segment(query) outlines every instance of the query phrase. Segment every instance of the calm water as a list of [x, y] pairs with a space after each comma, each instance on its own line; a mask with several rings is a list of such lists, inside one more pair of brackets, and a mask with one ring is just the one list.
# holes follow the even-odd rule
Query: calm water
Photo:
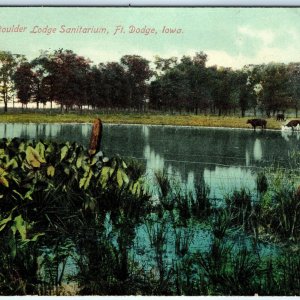
[[[177, 184], [185, 184], [192, 188], [195, 182], [206, 182], [211, 188], [211, 196], [219, 198], [236, 188], [244, 187], [255, 190], [256, 172], [265, 167], [278, 164], [289, 168], [289, 153], [300, 150], [300, 133], [284, 131], [257, 131], [247, 130], [157, 126], [131, 125], [105, 125], [103, 134], [102, 149], [108, 157], [118, 154], [124, 157], [134, 157], [146, 165], [149, 178], [153, 175], [153, 171], [165, 170], [173, 181]], [[0, 137], [12, 138], [17, 137], [35, 139], [51, 139], [59, 141], [75, 141], [88, 146], [91, 129], [91, 124], [0, 124]], [[135, 261], [145, 264], [146, 268], [152, 268], [155, 264], [155, 253], [151, 247], [149, 232], [146, 225], [143, 224], [137, 228], [131, 255]], [[212, 236], [209, 229], [200, 227], [184, 228], [176, 228], [176, 234], [189, 241], [189, 251], [193, 252], [199, 249], [206, 252], [211, 245]], [[164, 230], [166, 234], [166, 250], [167, 264], [171, 266], [175, 256], [175, 229], [168, 223]], [[275, 245], [259, 244], [260, 255], [268, 255], [277, 251]], [[239, 234], [235, 237], [231, 237], [236, 245], [244, 242], [245, 237]], [[71, 259], [67, 267], [67, 274], [77, 273]], [[112, 229], [108, 222], [106, 226], [108, 236], [113, 235]]]
[[[279, 164], [289, 167], [289, 153], [300, 150], [299, 132], [277, 131], [260, 131], [233, 129], [223, 129], [158, 126], [132, 125], [110, 125], [104, 124], [103, 140], [102, 144], [105, 155], [110, 156], [118, 154], [124, 157], [133, 157], [145, 163], [149, 176], [155, 171], [164, 169], [174, 182], [191, 186], [196, 182], [205, 181], [211, 188], [211, 196], [220, 197], [235, 188], [246, 187], [254, 190], [256, 172], [262, 168], [274, 164]], [[0, 124], [0, 136], [9, 138], [16, 137], [35, 139], [51, 139], [61, 141], [76, 141], [88, 146], [91, 129], [91, 124]]]

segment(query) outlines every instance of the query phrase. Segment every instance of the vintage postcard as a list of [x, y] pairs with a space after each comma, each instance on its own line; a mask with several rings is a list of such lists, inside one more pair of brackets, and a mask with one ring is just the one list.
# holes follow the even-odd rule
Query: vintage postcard
[[177, 7], [0, 7], [0, 295], [89, 295], [252, 296], [299, 296], [300, 292], [300, 115], [300, 8]]

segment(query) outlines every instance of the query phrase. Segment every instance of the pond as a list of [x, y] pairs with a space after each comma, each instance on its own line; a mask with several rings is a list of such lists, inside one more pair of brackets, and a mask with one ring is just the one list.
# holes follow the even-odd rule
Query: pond
[[[256, 173], [266, 167], [276, 164], [289, 168], [289, 159], [292, 152], [300, 150], [300, 132], [261, 130], [214, 128], [206, 128], [167, 126], [121, 125], [104, 124], [102, 147], [104, 153], [109, 157], [118, 154], [124, 157], [137, 159], [146, 165], [148, 176], [152, 176], [155, 171], [164, 170], [176, 184], [192, 186], [196, 183], [204, 182], [211, 187], [211, 197], [219, 198], [236, 188], [246, 187], [251, 190], [255, 188]], [[3, 137], [11, 138], [16, 137], [35, 139], [51, 139], [59, 141], [75, 141], [88, 147], [91, 128], [91, 124], [16, 124], [0, 124], [0, 131]]]
[[[256, 173], [266, 167], [278, 164], [286, 169], [290, 167], [290, 152], [299, 151], [299, 133], [286, 131], [227, 129], [223, 128], [206, 128], [163, 126], [129, 125], [118, 125], [104, 124], [103, 134], [102, 149], [106, 156], [110, 157], [119, 154], [124, 157], [137, 159], [146, 166], [147, 174], [150, 179], [154, 172], [164, 170], [173, 181], [180, 186], [186, 185], [192, 188], [199, 182], [205, 182], [211, 189], [211, 198], [224, 199], [224, 194], [243, 187], [255, 190]], [[162, 234], [163, 252], [166, 268], [170, 269], [175, 262], [182, 260], [186, 256], [176, 252], [179, 245], [184, 251], [187, 246], [189, 253], [195, 253], [200, 250], [204, 253], [210, 250], [213, 240], [211, 221], [199, 222], [192, 220], [184, 224], [180, 223], [178, 215], [165, 211], [163, 217], [155, 213], [145, 218], [141, 224], [136, 224], [133, 238], [129, 253], [130, 257], [147, 271], [151, 270], [156, 266], [158, 258], [157, 252], [153, 242]], [[91, 124], [0, 124], [1, 137], [11, 138], [16, 137], [31, 139], [51, 139], [57, 141], [75, 141], [88, 147], [91, 130]], [[263, 258], [280, 254], [280, 247], [272, 242], [260, 242], [254, 245], [251, 233], [244, 233], [238, 228], [231, 228], [225, 242], [238, 248], [246, 245], [250, 252]], [[110, 214], [107, 212], [104, 224], [106, 240], [110, 240], [117, 247], [119, 231], [114, 228]], [[71, 257], [66, 268], [66, 275], [74, 274], [78, 271]]]

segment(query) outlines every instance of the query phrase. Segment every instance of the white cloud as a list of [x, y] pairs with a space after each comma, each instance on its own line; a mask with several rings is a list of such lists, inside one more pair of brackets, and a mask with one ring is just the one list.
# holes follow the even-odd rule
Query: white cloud
[[[300, 37], [299, 31], [289, 27], [283, 34], [289, 38], [289, 44], [276, 43], [275, 47], [275, 39], [280, 37], [279, 32], [275, 32], [269, 29], [255, 29], [248, 26], [241, 27], [238, 27], [238, 35], [236, 40], [236, 44], [240, 50], [240, 54], [234, 55], [229, 54], [229, 52], [212, 49], [206, 51], [209, 57], [208, 65], [212, 65], [216, 64], [220, 66], [231, 67], [235, 69], [240, 68], [248, 64], [260, 64], [274, 62], [284, 63], [295, 62], [300, 62], [300, 43], [299, 45]], [[255, 52], [249, 55], [242, 47], [249, 38], [255, 47]]]
[[[284, 49], [275, 47], [263, 46], [254, 55], [249, 56], [242, 54], [232, 55], [227, 52], [222, 50], [208, 49], [203, 51], [208, 55], [208, 60], [207, 65], [210, 66], [215, 65], [227, 67], [231, 67], [234, 69], [238, 69], [248, 64], [260, 64], [272, 62], [279, 62], [288, 63], [294, 61], [300, 61], [300, 51], [295, 47], [291, 46]], [[122, 56], [128, 54], [128, 53], [140, 55], [152, 62], [154, 61], [154, 56], [158, 54], [149, 50], [142, 50], [136, 51], [136, 53], [124, 51], [124, 53], [120, 51], [98, 50], [91, 48], [83, 48], [74, 51], [91, 59], [95, 65], [101, 62], [119, 61]], [[190, 50], [182, 52], [174, 50], [167, 53], [160, 53], [159, 56], [166, 58], [174, 56], [180, 58], [184, 55], [188, 55], [192, 56], [198, 51], [194, 49], [190, 49]]]
[[264, 45], [268, 45], [272, 43], [274, 41], [275, 37], [276, 34], [272, 30], [268, 29], [255, 29], [248, 26], [240, 26], [242, 27], [238, 27], [238, 32], [240, 35], [238, 38], [238, 43], [244, 42], [243, 41], [243, 39], [251, 37], [249, 38], [252, 38], [259, 39]]
[[149, 50], [138, 50], [133, 51], [127, 50], [118, 50], [118, 51], [99, 49], [98, 51], [97, 48], [80, 48], [75, 50], [76, 53], [81, 54], [88, 58], [92, 60], [94, 64], [110, 62], [115, 62], [119, 61], [122, 56], [130, 54], [135, 55], [139, 55], [146, 59], [150, 61], [154, 60], [155, 53]]
[[248, 58], [242, 55], [234, 56], [229, 54], [225, 51], [215, 50], [208, 50], [204, 52], [208, 54], [208, 61], [207, 65], [210, 66], [215, 65], [227, 67], [231, 67], [235, 69], [239, 68], [249, 63]]
[[300, 52], [297, 47], [290, 46], [283, 49], [276, 47], [263, 46], [256, 52], [254, 56], [248, 56], [240, 54], [238, 55], [231, 55], [225, 51], [213, 50], [209, 50], [205, 51], [208, 55], [208, 66], [215, 65], [227, 67], [231, 67], [234, 69], [242, 68], [244, 65], [251, 64], [260, 64], [274, 62], [283, 63], [296, 62], [300, 62]]
[[[273, 43], [278, 36], [279, 39], [279, 33], [275, 34], [272, 30], [268, 29], [259, 30], [244, 26], [238, 28], [239, 35], [236, 43], [241, 45], [250, 38], [251, 43], [255, 43], [256, 49], [254, 53], [248, 54], [245, 51], [242, 47], [237, 47], [241, 52], [232, 56], [229, 51], [210, 48], [208, 49], [202, 49], [208, 56], [208, 66], [215, 65], [227, 67], [231, 67], [235, 69], [241, 68], [245, 65], [250, 64], [259, 64], [272, 62], [281, 62], [288, 63], [294, 61], [300, 61], [300, 44], [299, 46], [300, 36], [299, 32], [291, 28], [284, 33], [288, 36], [290, 41], [288, 45], [280, 44], [277, 46]], [[180, 50], [175, 47], [158, 52], [153, 50], [137, 48], [132, 44], [132, 48], [128, 47], [126, 49], [118, 49], [117, 45], [114, 47], [102, 46], [100, 49], [99, 45], [95, 44], [83, 47], [80, 45], [72, 49], [77, 53], [89, 58], [96, 64], [102, 62], [119, 61], [122, 56], [128, 54], [128, 53], [140, 55], [152, 62], [154, 61], [154, 56], [158, 55], [164, 58], [168, 58], [174, 56], [180, 58], [184, 55], [188, 55], [193, 56], [199, 49], [193, 48]]]
[[256, 56], [256, 60], [260, 63], [277, 62], [284, 62], [282, 63], [296, 62], [300, 61], [300, 53], [298, 49], [298, 48], [292, 46], [292, 45], [282, 49], [284, 48], [272, 47], [263, 47], [257, 52]]
[[183, 56], [189, 56], [193, 57], [198, 50], [194, 49], [190, 49], [185, 51], [179, 51], [176, 49], [170, 49], [163, 52], [157, 53], [157, 52], [145, 49], [133, 50], [128, 49], [124, 50], [113, 51], [101, 49], [97, 50], [97, 47], [86, 47], [82, 48], [74, 49], [76, 53], [83, 55], [87, 58], [91, 59], [94, 65], [95, 64], [110, 62], [115, 62], [119, 61], [122, 56], [125, 55], [131, 54], [135, 55], [139, 55], [145, 58], [151, 62], [154, 68], [154, 60], [157, 55], [163, 58], [177, 57], [179, 60]]

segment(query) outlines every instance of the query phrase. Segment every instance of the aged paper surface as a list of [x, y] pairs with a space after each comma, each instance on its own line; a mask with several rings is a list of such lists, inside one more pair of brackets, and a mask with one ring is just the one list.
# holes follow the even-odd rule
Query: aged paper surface
[[234, 295], [297, 296], [300, 292], [299, 256], [300, 222], [299, 138], [300, 78], [300, 29], [299, 8], [186, 7], [0, 7], [0, 295], [109, 295], [230, 296]]

